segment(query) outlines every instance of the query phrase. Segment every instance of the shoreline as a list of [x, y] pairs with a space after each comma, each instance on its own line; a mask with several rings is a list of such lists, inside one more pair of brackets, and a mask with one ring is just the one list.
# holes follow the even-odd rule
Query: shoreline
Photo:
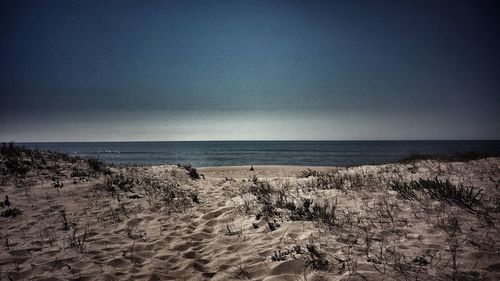
[[254, 165], [263, 166], [290, 165], [294, 166], [335, 167], [387, 164], [397, 162], [407, 157], [426, 158], [468, 158], [489, 155], [500, 156], [500, 141], [485, 142], [475, 141], [443, 141], [439, 143], [419, 142], [406, 142], [399, 144], [392, 144], [376, 141], [367, 142], [363, 144], [348, 141], [341, 143], [328, 141], [322, 142], [281, 142], [277, 143], [271, 142], [215, 142], [201, 143], [179, 142], [173, 143], [169, 142], [144, 145], [127, 142], [122, 142], [105, 144], [93, 143], [75, 143], [19, 144], [32, 149], [49, 150], [87, 159], [96, 158], [116, 167], [144, 167], [171, 164], [181, 164], [190, 165], [195, 168], [200, 167], [225, 166], [247, 166]]

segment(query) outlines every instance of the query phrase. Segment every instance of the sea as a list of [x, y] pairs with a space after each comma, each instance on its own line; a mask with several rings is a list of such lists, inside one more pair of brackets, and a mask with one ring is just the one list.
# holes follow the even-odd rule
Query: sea
[[462, 141], [451, 140], [449, 141], [173, 141], [151, 142], [62, 142], [40, 143], [19, 143], [26, 147], [61, 152], [85, 158], [97, 158], [107, 163], [119, 166], [178, 164], [189, 164], [196, 167], [247, 165], [286, 165], [309, 166], [348, 166], [390, 163], [412, 154], [436, 154], [471, 151], [500, 153], [500, 140], [472, 140]]

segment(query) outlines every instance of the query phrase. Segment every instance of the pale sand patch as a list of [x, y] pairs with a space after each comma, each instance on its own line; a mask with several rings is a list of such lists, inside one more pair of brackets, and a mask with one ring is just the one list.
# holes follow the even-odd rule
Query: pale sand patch
[[[201, 167], [196, 169], [207, 177], [214, 178], [228, 177], [241, 179], [245, 178], [249, 178], [255, 175], [258, 177], [266, 177], [270, 178], [275, 177], [295, 177], [301, 172], [307, 169], [310, 169], [318, 171], [328, 171], [337, 170], [337, 167], [307, 166], [296, 166], [274, 165], [258, 165], [254, 166], [230, 166], [207, 167]], [[253, 167], [254, 171], [249, 170]]]

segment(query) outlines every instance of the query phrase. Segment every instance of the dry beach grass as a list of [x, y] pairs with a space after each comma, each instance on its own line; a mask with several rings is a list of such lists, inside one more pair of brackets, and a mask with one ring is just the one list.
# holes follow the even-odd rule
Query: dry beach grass
[[3, 206], [0, 221], [0, 280], [218, 280], [239, 279], [264, 280], [498, 280], [500, 276], [500, 237], [499, 233], [500, 191], [500, 158], [492, 157], [453, 163], [442, 159], [417, 159], [393, 164], [345, 168], [341, 167], [254, 166], [254, 171], [249, 171], [249, 167], [213, 167], [194, 170], [190, 167], [166, 166], [117, 168], [108, 167], [96, 160], [84, 160], [57, 153], [33, 151], [7, 145], [2, 147], [0, 193]]

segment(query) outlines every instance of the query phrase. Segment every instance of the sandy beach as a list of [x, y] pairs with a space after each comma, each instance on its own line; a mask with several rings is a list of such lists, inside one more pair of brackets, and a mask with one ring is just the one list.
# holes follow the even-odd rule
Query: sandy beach
[[188, 167], [168, 166], [109, 168], [97, 163], [45, 152], [32, 153], [21, 151], [8, 153], [3, 151], [0, 167], [2, 173], [0, 191], [3, 202], [0, 235], [0, 280], [229, 280], [234, 279], [269, 280], [498, 280], [500, 276], [499, 194], [500, 172], [500, 158], [489, 158], [465, 162], [441, 162], [429, 160], [373, 166], [341, 167], [255, 166], [219, 167], [204, 167], [194, 171]]

